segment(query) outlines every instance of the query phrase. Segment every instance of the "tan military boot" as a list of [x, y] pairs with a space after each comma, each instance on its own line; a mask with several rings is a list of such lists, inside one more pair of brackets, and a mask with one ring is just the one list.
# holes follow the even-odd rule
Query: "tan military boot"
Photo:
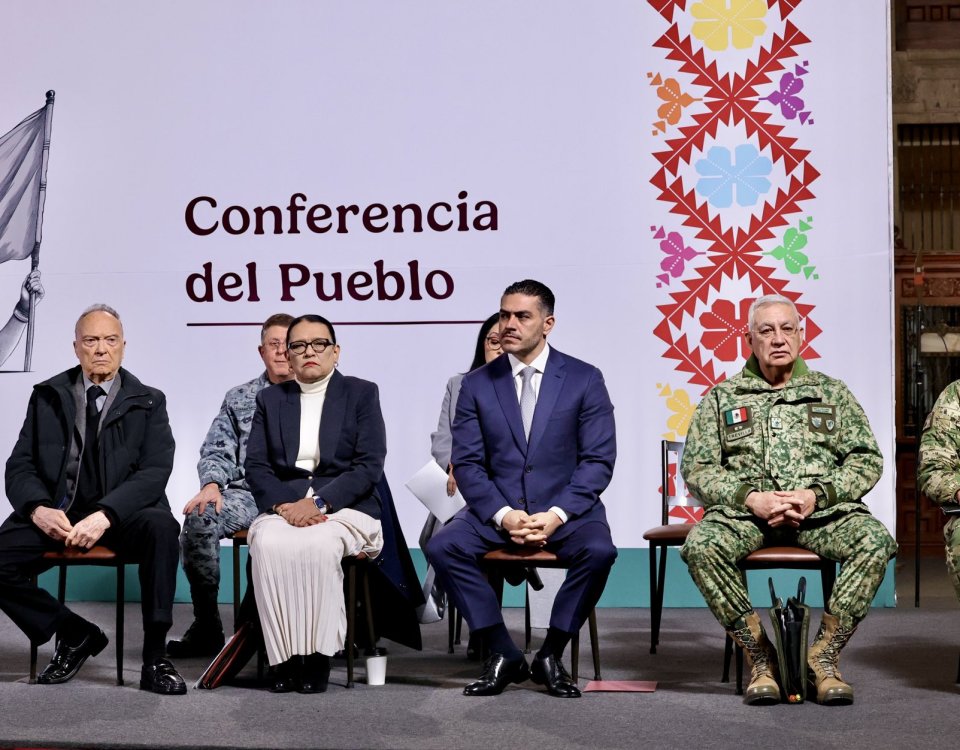
[[772, 705], [780, 702], [781, 693], [777, 677], [777, 656], [774, 648], [766, 635], [757, 612], [752, 612], [737, 621], [729, 632], [730, 636], [741, 646], [749, 661], [751, 668], [751, 680], [744, 694], [744, 703], [748, 705]]
[[837, 617], [825, 612], [816, 638], [808, 651], [809, 678], [816, 690], [818, 702], [824, 705], [849, 705], [853, 703], [854, 695], [852, 687], [842, 680], [838, 667], [840, 652], [855, 631], [856, 627], [846, 628], [841, 626]]

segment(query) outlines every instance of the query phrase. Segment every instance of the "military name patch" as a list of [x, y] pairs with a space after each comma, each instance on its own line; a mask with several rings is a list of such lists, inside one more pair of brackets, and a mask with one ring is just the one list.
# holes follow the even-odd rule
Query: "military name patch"
[[834, 405], [822, 404], [811, 404], [807, 406], [808, 416], [808, 426], [811, 431], [823, 434], [833, 434], [836, 428], [836, 408]]
[[753, 430], [753, 426], [743, 426], [738, 429], [728, 430], [726, 434], [727, 441], [735, 441], [752, 434]]

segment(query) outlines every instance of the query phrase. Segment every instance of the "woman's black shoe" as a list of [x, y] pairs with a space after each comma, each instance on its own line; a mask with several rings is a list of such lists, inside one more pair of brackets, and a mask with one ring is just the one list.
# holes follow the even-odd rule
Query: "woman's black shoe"
[[326, 691], [328, 686], [330, 670], [330, 657], [317, 653], [304, 658], [303, 671], [297, 691], [303, 694], [321, 693]]

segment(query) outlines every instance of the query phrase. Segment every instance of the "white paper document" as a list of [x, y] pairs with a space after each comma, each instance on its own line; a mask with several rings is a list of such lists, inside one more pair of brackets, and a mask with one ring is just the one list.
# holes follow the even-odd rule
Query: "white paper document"
[[447, 495], [447, 474], [435, 461], [430, 460], [427, 464], [412, 476], [405, 485], [420, 501], [435, 516], [443, 523], [447, 522], [455, 513], [465, 506], [465, 502], [458, 489], [452, 497]]

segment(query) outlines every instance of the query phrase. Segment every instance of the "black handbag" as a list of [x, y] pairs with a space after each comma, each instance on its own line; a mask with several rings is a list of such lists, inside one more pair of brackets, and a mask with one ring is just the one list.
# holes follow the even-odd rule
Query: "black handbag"
[[810, 614], [809, 606], [804, 603], [806, 588], [806, 577], [801, 577], [798, 585], [797, 596], [789, 598], [784, 605], [776, 594], [772, 578], [768, 579], [773, 607], [769, 610], [777, 652], [782, 700], [788, 703], [803, 703], [806, 698], [808, 633]]

